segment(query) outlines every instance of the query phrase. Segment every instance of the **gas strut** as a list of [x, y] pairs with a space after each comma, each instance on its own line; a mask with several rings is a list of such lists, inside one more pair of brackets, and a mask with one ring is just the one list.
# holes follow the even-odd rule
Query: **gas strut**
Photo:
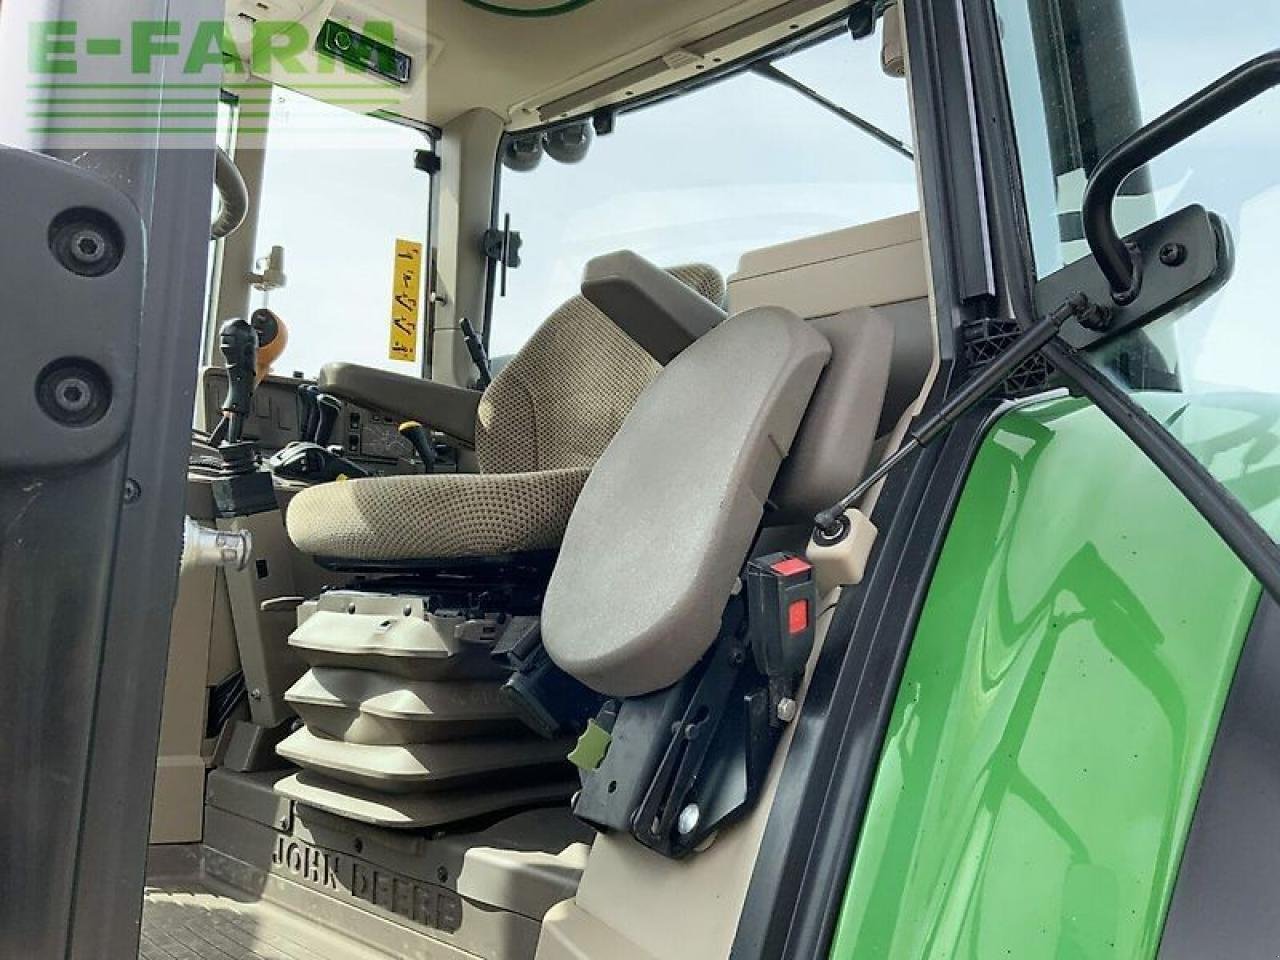
[[1076, 316], [1083, 317], [1099, 309], [1083, 294], [1077, 294], [1031, 326], [1004, 352], [942, 404], [940, 408], [916, 427], [909, 429], [906, 442], [891, 456], [887, 458], [842, 499], [816, 516], [814, 538], [819, 545], [830, 546], [842, 541], [850, 531], [845, 512], [914, 451], [927, 445], [953, 425], [963, 414], [1000, 384], [1023, 363], [1053, 339], [1066, 321]]

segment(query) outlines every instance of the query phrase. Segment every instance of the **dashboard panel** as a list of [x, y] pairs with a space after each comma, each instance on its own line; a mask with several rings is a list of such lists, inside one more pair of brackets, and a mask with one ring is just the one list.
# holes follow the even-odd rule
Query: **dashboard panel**
[[[340, 447], [343, 455], [377, 475], [418, 473], [422, 470], [410, 444], [398, 432], [399, 420], [387, 414], [352, 403], [345, 403], [330, 439], [330, 446]], [[245, 439], [254, 440], [265, 457], [300, 439], [304, 409], [298, 394], [298, 387], [310, 381], [290, 377], [271, 375], [255, 390], [252, 413], [245, 424]], [[225, 368], [209, 367], [202, 372], [200, 397], [197, 406], [200, 428], [208, 432], [219, 422], [228, 382]]]

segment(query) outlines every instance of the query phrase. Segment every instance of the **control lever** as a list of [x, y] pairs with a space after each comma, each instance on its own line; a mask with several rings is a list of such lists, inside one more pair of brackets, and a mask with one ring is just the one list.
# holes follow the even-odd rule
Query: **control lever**
[[437, 461], [437, 455], [428, 430], [420, 423], [416, 421], [407, 421], [399, 425], [398, 431], [410, 444], [428, 472], [433, 472]]
[[266, 461], [265, 465], [277, 478], [310, 484], [323, 483], [344, 479], [360, 479], [370, 476], [369, 471], [345, 457], [329, 449], [311, 442], [295, 442], [287, 446]]
[[283, 352], [288, 343], [288, 328], [284, 321], [273, 311], [265, 307], [257, 310], [251, 315], [250, 323], [258, 337], [256, 382], [259, 386], [270, 373], [273, 365]]
[[331, 439], [342, 409], [342, 402], [330, 395], [317, 392], [318, 418], [313, 440], [318, 446], [327, 447]]
[[221, 327], [219, 342], [228, 376], [228, 392], [222, 408], [223, 418], [209, 440], [214, 446], [239, 444], [242, 440], [245, 422], [251, 411], [257, 371], [258, 336], [252, 325], [243, 318], [232, 318]]
[[339, 448], [329, 449], [328, 444], [341, 415], [342, 403], [335, 397], [322, 393], [315, 385], [305, 384], [298, 387], [298, 395], [307, 410], [302, 432], [303, 440], [291, 443], [266, 461], [267, 468], [279, 478], [306, 483], [320, 483], [369, 477], [368, 471], [341, 454]]
[[459, 328], [462, 334], [464, 342], [472, 361], [478, 372], [478, 384], [481, 389], [487, 389], [492, 381], [492, 376], [489, 357], [481, 338], [468, 318], [463, 317], [459, 322]]
[[306, 442], [312, 441], [319, 424], [320, 413], [317, 398], [319, 394], [318, 386], [303, 383], [297, 389], [298, 397], [300, 402], [299, 433], [300, 440]]

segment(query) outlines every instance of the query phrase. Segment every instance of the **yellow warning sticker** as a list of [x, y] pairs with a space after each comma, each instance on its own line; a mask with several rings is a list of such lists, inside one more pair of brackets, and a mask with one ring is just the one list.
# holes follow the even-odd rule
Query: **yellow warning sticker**
[[414, 241], [397, 239], [393, 281], [389, 358], [393, 360], [414, 362], [417, 356], [423, 250], [423, 244]]

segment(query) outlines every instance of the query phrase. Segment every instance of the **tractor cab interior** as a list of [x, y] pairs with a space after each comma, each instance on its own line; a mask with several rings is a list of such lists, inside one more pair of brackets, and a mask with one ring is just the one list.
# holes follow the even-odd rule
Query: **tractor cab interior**
[[[855, 588], [877, 535], [868, 517], [879, 486], [844, 514], [849, 534], [838, 545], [812, 539], [814, 520], [899, 447], [940, 366], [915, 175], [902, 26], [894, 3], [840, 0], [670, 0], [634, 12], [627, 0], [432, 1], [230, 0], [227, 31], [245, 73], [229, 72], [221, 106], [209, 301], [188, 486], [188, 559], [212, 554], [218, 565], [184, 561], [170, 647], [143, 928], [144, 952], [225, 913], [221, 936], [250, 922], [322, 957], [727, 957], [777, 784], [838, 591]], [[267, 21], [286, 21], [299, 48], [257, 50], [253, 33]]]

